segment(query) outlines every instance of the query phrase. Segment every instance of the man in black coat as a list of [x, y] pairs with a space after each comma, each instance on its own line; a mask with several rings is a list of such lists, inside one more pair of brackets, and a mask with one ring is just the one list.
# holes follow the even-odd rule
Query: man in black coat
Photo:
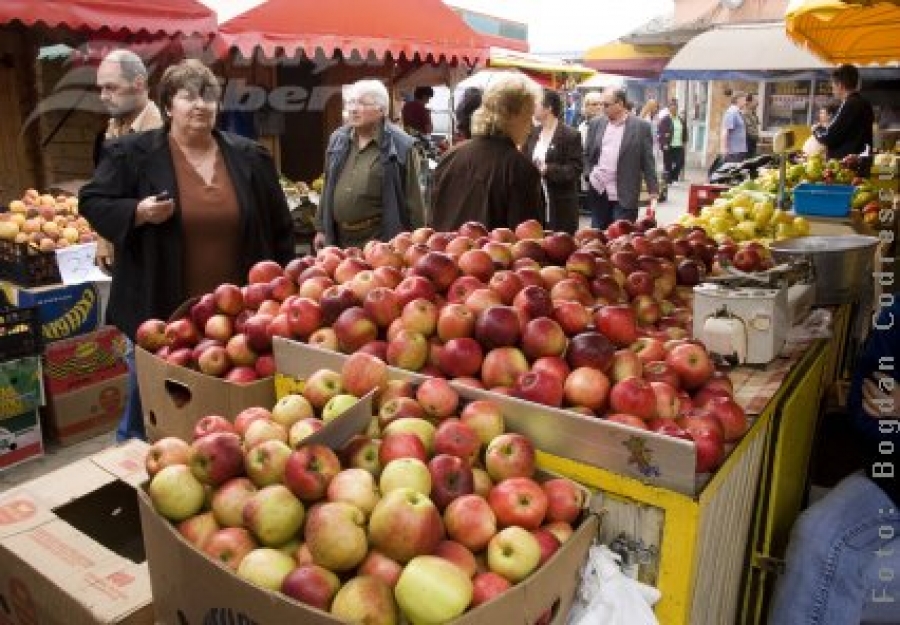
[[855, 66], [846, 64], [840, 66], [833, 71], [831, 78], [834, 96], [842, 101], [837, 113], [828, 126], [817, 128], [814, 134], [817, 140], [825, 145], [827, 157], [840, 159], [851, 154], [859, 154], [874, 147], [873, 136], [874, 113], [871, 104], [858, 93], [860, 82], [859, 72]]

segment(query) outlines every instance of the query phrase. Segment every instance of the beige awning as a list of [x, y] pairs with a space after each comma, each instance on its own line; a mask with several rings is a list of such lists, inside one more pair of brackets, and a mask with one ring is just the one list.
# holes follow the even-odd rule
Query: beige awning
[[752, 24], [723, 25], [698, 35], [685, 44], [666, 66], [663, 77], [670, 79], [756, 79], [766, 76], [800, 75], [828, 69], [830, 66], [814, 55], [791, 41], [786, 34], [784, 21]]

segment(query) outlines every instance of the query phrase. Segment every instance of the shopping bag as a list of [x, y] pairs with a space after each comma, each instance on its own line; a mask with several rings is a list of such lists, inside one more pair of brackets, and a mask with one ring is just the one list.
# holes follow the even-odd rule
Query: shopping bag
[[610, 550], [606, 545], [595, 545], [590, 548], [588, 559], [583, 570], [578, 594], [569, 615], [568, 625], [658, 625], [658, 621], [651, 607], [658, 601], [661, 595], [657, 589], [630, 578], [621, 571], [619, 564], [620, 556]]

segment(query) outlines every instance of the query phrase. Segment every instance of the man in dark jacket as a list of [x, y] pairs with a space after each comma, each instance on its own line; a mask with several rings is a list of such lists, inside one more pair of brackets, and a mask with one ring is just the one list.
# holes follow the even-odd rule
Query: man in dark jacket
[[350, 87], [347, 100], [348, 124], [335, 131], [330, 137], [325, 160], [325, 183], [316, 220], [317, 233], [313, 246], [333, 245], [361, 247], [371, 239], [388, 240], [400, 232], [420, 227], [424, 224], [424, 206], [420, 184], [418, 154], [413, 148], [414, 140], [400, 128], [385, 119], [390, 105], [387, 89], [378, 80], [362, 80]]
[[852, 65], [842, 65], [833, 71], [831, 78], [834, 96], [841, 100], [841, 105], [837, 113], [828, 126], [817, 128], [814, 134], [817, 140], [825, 145], [827, 157], [839, 159], [851, 154], [859, 154], [874, 147], [873, 136], [874, 113], [871, 104], [859, 94], [860, 77], [857, 68]]

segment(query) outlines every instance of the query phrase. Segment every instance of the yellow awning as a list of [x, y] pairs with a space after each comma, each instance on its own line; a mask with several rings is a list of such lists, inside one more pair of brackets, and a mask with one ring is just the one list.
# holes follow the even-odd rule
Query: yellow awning
[[539, 58], [538, 56], [510, 51], [501, 52], [492, 47], [488, 63], [489, 67], [512, 68], [517, 68], [544, 74], [563, 74], [581, 77], [593, 75], [596, 70], [574, 63], [565, 63], [552, 60]]
[[662, 72], [670, 58], [674, 55], [676, 48], [668, 45], [636, 45], [616, 41], [590, 48], [583, 55], [584, 64], [598, 71], [613, 74], [646, 78], [656, 77]]
[[862, 64], [900, 62], [900, 0], [791, 0], [785, 16], [786, 32], [792, 39], [827, 61], [835, 64], [846, 63]]

